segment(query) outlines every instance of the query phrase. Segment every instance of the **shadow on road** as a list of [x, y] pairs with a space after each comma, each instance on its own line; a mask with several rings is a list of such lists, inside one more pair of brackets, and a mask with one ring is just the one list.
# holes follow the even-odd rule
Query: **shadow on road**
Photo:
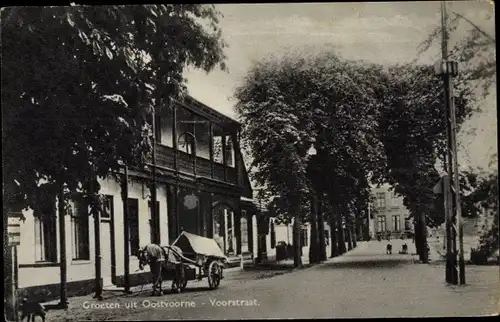
[[357, 260], [338, 262], [327, 263], [318, 267], [321, 269], [343, 269], [347, 268], [354, 269], [381, 269], [394, 268], [404, 266], [408, 264], [408, 259], [374, 259], [372, 260]]

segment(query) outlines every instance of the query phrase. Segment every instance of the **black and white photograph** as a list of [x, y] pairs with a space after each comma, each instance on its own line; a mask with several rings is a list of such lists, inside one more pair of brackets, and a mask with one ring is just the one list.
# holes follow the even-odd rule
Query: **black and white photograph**
[[33, 5], [1, 6], [1, 64], [4, 308], [4, 321], [125, 321], [473, 317], [500, 315], [500, 283], [495, 4], [490, 0], [452, 1], [152, 4], [132, 3]]

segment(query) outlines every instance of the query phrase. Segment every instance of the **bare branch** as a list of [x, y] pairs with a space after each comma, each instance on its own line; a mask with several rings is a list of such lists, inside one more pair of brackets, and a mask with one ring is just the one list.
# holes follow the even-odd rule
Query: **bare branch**
[[459, 17], [466, 21], [472, 26], [479, 32], [484, 36], [496, 43], [496, 42], [495, 38], [491, 36], [484, 31], [474, 23], [468, 19], [464, 16], [458, 13], [454, 12], [451, 12], [458, 17]]

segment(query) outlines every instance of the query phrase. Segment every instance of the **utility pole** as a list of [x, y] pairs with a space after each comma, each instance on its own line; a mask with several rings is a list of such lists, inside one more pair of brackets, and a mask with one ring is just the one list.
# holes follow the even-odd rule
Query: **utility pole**
[[[453, 77], [457, 75], [458, 69], [457, 62], [449, 60], [448, 47], [449, 34], [447, 28], [447, 19], [446, 6], [445, 2], [441, 2], [442, 48], [442, 60], [436, 67], [436, 73], [443, 77], [444, 83], [445, 107], [447, 139], [447, 162], [446, 162], [448, 177], [444, 182], [446, 186], [444, 190], [445, 202], [445, 211], [449, 211], [446, 216], [447, 220], [447, 273], [447, 282], [454, 284], [458, 284], [458, 276], [460, 280], [460, 284], [465, 284], [465, 266], [463, 250], [463, 225], [461, 213], [460, 192], [458, 166], [456, 136], [456, 112], [453, 97]], [[459, 241], [458, 268], [457, 265], [457, 245], [456, 241], [457, 231]]]
[[[156, 174], [157, 170], [156, 163], [156, 141], [157, 137], [156, 120], [156, 106], [152, 106], [152, 133], [153, 131], [152, 140], [152, 172], [151, 195], [151, 212], [153, 227], [153, 238], [152, 242], [159, 244], [161, 243], [159, 233], [159, 215], [157, 212], [157, 179]], [[161, 95], [160, 96], [157, 91], [157, 100], [156, 104], [161, 104]], [[158, 91], [158, 89], [155, 90]]]

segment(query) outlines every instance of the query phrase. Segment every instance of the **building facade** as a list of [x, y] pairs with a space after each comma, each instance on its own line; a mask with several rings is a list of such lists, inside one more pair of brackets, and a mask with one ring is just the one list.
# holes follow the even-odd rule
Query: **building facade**
[[409, 213], [408, 209], [403, 205], [403, 197], [397, 196], [388, 184], [385, 184], [379, 187], [372, 187], [372, 192], [373, 202], [371, 205], [372, 213], [370, 216], [370, 235], [373, 239], [378, 233], [385, 233], [390, 232], [391, 236], [398, 237], [404, 232], [409, 232], [413, 230], [412, 220], [408, 219]]
[[[24, 211], [25, 220], [21, 225], [21, 242], [17, 250], [19, 267], [18, 284], [21, 295], [42, 301], [59, 298], [61, 282], [61, 258], [65, 258], [67, 296], [87, 294], [93, 291], [96, 273], [95, 256], [95, 245], [100, 243], [102, 285], [107, 286], [131, 286], [149, 282], [149, 273], [138, 271], [137, 250], [148, 243], [171, 244], [183, 230], [215, 239], [228, 257], [238, 257], [242, 254], [256, 254], [257, 208], [252, 199], [252, 190], [239, 145], [240, 123], [219, 113], [191, 97], [187, 97], [181, 102], [176, 101], [168, 107], [156, 112], [155, 129], [155, 161], [148, 165], [150, 169], [157, 168], [154, 182], [151, 170], [124, 169], [119, 175], [121, 183], [111, 178], [100, 179], [100, 193], [106, 196], [105, 212], [101, 213], [99, 225], [95, 225], [94, 217], [88, 215], [88, 206], [76, 198], [70, 202], [69, 212], [62, 222], [57, 216], [57, 202], [56, 197], [39, 211], [45, 215], [35, 214], [32, 210]], [[152, 206], [152, 193], [156, 188], [156, 205]], [[60, 237], [62, 231], [65, 236], [63, 244]]]

